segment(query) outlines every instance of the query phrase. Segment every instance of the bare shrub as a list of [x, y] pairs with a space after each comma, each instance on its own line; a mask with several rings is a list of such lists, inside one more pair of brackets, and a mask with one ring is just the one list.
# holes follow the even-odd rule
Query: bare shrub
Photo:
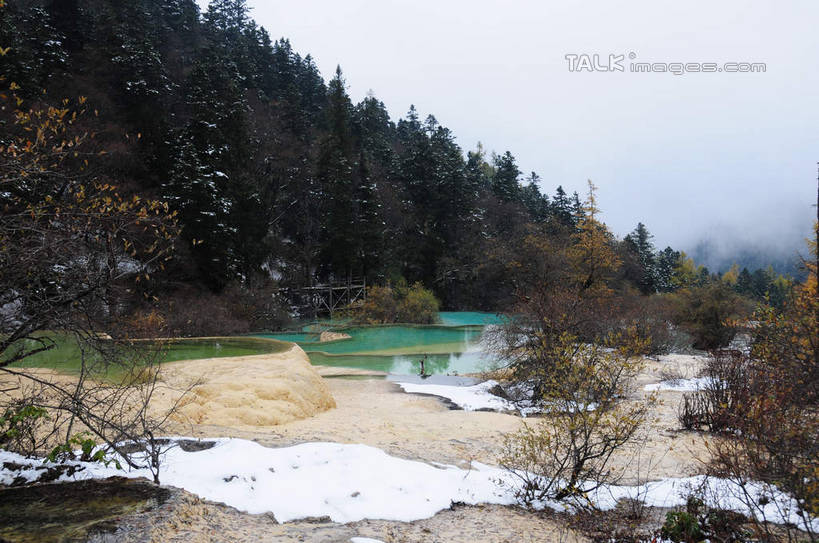
[[611, 350], [598, 346], [579, 343], [570, 336], [563, 336], [557, 350], [548, 357], [551, 361], [550, 374], [541, 376], [542, 388], [542, 403], [549, 412], [540, 422], [525, 425], [522, 430], [507, 437], [500, 460], [502, 466], [521, 480], [517, 496], [527, 504], [546, 499], [569, 500], [581, 507], [593, 507], [586, 494], [615, 481], [618, 476], [609, 466], [613, 453], [634, 437], [645, 421], [653, 398], [634, 401], [624, 401], [643, 362], [625, 348]]
[[[0, 123], [5, 127], [0, 149], [0, 294], [0, 413], [4, 413], [6, 445], [28, 454], [52, 445], [68, 448], [77, 443], [76, 435], [88, 431], [100, 444], [120, 454], [127, 464], [137, 466], [141, 456], [126, 454], [121, 444], [128, 441], [140, 444], [141, 452], [158, 481], [158, 445], [153, 436], [162, 429], [168, 415], [155, 416], [148, 408], [160, 375], [154, 371], [158, 353], [127, 351], [104, 334], [121, 320], [126, 300], [137, 284], [143, 284], [170, 259], [178, 230], [175, 216], [165, 203], [129, 195], [93, 170], [94, 159], [101, 154], [83, 121], [88, 104], [84, 98], [24, 110], [15, 84], [0, 94]], [[82, 357], [71, 376], [22, 368], [18, 365], [33, 356], [57, 349], [60, 337], [71, 337]]]
[[[819, 295], [817, 290], [817, 268], [809, 263], [809, 275], [805, 283], [794, 290], [794, 297], [786, 303], [781, 312], [771, 307], [761, 307], [755, 316], [756, 324], [751, 352], [716, 352], [705, 373], [715, 381], [698, 394], [697, 404], [688, 410], [705, 413], [702, 424], [711, 430], [723, 432], [726, 438], [709, 441], [709, 473], [738, 483], [736, 496], [751, 512], [755, 536], [766, 541], [819, 540], [811, 519], [819, 517], [819, 395]], [[787, 512], [779, 501], [769, 498], [775, 491], [791, 496], [795, 502]], [[779, 509], [774, 519], [768, 514], [771, 504]], [[784, 518], [794, 522], [778, 525]]]
[[752, 393], [749, 383], [752, 370], [749, 358], [739, 351], [721, 350], [712, 353], [708, 359], [701, 375], [707, 378], [698, 390], [684, 395], [678, 411], [678, 419], [683, 428], [691, 430], [698, 429], [705, 429], [712, 432], [733, 432], [737, 427], [738, 421], [743, 417], [742, 408]]
[[636, 335], [645, 341], [645, 356], [655, 356], [670, 353], [676, 346], [672, 322], [673, 310], [671, 300], [666, 296], [657, 295], [651, 296], [645, 296], [634, 293], [623, 293], [617, 305], [617, 314], [620, 320], [619, 327], [630, 327], [634, 329]]
[[710, 419], [709, 412], [709, 405], [704, 395], [696, 393], [688, 393], [684, 394], [678, 408], [678, 420], [682, 428], [689, 431], [702, 429], [703, 427], [708, 428]]
[[163, 330], [163, 335], [174, 337], [191, 337], [233, 335], [251, 332], [251, 326], [247, 321], [234, 315], [226, 297], [207, 292], [188, 291], [186, 290], [167, 297], [161, 302], [160, 309], [164, 317], [165, 323]]
[[155, 482], [159, 482], [159, 468], [161, 452], [168, 444], [158, 438], [189, 390], [179, 390], [176, 402], [163, 411], [151, 407], [153, 397], [161, 382], [161, 369], [158, 362], [161, 352], [155, 349], [136, 349], [98, 338], [78, 337], [82, 359], [75, 374], [62, 375], [51, 372], [4, 367], [0, 372], [11, 385], [0, 394], [0, 408], [8, 412], [16, 406], [22, 406], [40, 416], [29, 419], [30, 429], [25, 432], [26, 440], [7, 440], [3, 447], [28, 456], [35, 455], [44, 456], [59, 450], [61, 458], [68, 458], [80, 435], [83, 443], [92, 443], [106, 454], [116, 453], [126, 465], [137, 468], [147, 468], [152, 472]]
[[660, 381], [673, 384], [677, 384], [687, 378], [678, 364], [677, 366], [664, 366], [660, 369], [659, 373]]

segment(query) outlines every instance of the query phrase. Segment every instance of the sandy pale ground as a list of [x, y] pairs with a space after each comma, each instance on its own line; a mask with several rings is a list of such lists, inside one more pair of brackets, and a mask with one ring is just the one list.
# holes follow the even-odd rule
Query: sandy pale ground
[[[437, 398], [403, 393], [398, 386], [381, 378], [377, 372], [318, 367], [338, 407], [305, 418], [266, 428], [242, 426], [237, 423], [194, 425], [187, 433], [202, 437], [230, 436], [252, 439], [266, 446], [279, 447], [310, 441], [329, 441], [367, 444], [381, 448], [394, 455], [409, 459], [442, 462], [465, 467], [473, 460], [494, 464], [504, 435], [534, 421], [499, 413], [450, 410]], [[346, 541], [355, 536], [371, 537], [387, 542], [515, 542], [544, 541], [567, 542], [584, 540], [556, 518], [501, 506], [458, 507], [440, 512], [430, 519], [407, 523], [373, 520], [341, 525], [319, 519], [279, 524], [269, 515], [249, 515], [186, 495], [178, 503], [168, 504], [161, 511], [150, 514], [150, 529], [142, 531], [141, 541]], [[626, 471], [624, 482], [636, 483], [664, 477], [692, 475], [701, 472], [705, 451], [703, 439], [696, 434], [677, 431], [676, 411], [681, 393], [661, 392], [644, 440], [630, 447], [615, 458], [613, 463]], [[639, 380], [641, 385], [657, 381], [671, 368], [682, 367], [696, 375], [701, 361], [691, 357], [670, 357], [661, 362], [649, 361]]]
[[[179, 389], [199, 379], [171, 432], [199, 437], [238, 437], [257, 441], [265, 446], [278, 447], [313, 441], [369, 444], [406, 459], [441, 462], [466, 467], [474, 460], [495, 465], [504, 435], [536, 421], [502, 413], [450, 410], [438, 398], [408, 394], [376, 372], [323, 367], [313, 368], [302, 350], [296, 347], [282, 354], [181, 362], [164, 365], [163, 374], [168, 388], [161, 394], [157, 409], [170, 405]], [[355, 536], [372, 537], [387, 542], [511, 542], [580, 540], [553, 517], [500, 506], [457, 507], [417, 522], [367, 521], [342, 525], [319, 519], [278, 524], [271, 515], [248, 515], [222, 505], [205, 502], [181, 491], [176, 498], [155, 511], [124, 519], [122, 529], [112, 541], [250, 541], [346, 541]], [[661, 391], [643, 440], [618, 454], [613, 464], [626, 470], [626, 484], [701, 473], [705, 452], [703, 439], [694, 433], [680, 432], [676, 416], [681, 393]], [[694, 357], [676, 356], [648, 362], [635, 396], [640, 397], [643, 384], [659, 381], [672, 368], [687, 377], [695, 376], [702, 361]]]
[[[374, 372], [319, 367], [318, 371], [325, 376], [324, 380], [338, 407], [309, 417], [268, 428], [241, 426], [240, 421], [212, 424], [200, 424], [186, 427], [195, 437], [238, 437], [255, 440], [266, 446], [278, 447], [311, 441], [328, 441], [346, 443], [361, 443], [381, 448], [393, 455], [409, 459], [442, 462], [465, 467], [473, 460], [496, 465], [504, 435], [519, 429], [525, 424], [535, 424], [538, 419], [525, 419], [509, 414], [451, 410], [435, 397], [406, 394], [395, 384], [376, 377], [370, 379], [362, 378]], [[705, 452], [703, 438], [697, 434], [678, 431], [677, 409], [682, 393], [665, 391], [658, 394], [658, 403], [645, 429], [645, 441], [640, 441], [620, 453], [614, 460], [614, 466], [627, 466], [625, 483], [701, 473]], [[645, 372], [639, 378], [639, 389], [645, 384], [659, 381], [664, 368], [685, 364], [694, 375], [698, 370], [698, 359], [680, 356], [668, 361], [647, 363]], [[344, 379], [342, 375], [354, 375], [357, 379]]]

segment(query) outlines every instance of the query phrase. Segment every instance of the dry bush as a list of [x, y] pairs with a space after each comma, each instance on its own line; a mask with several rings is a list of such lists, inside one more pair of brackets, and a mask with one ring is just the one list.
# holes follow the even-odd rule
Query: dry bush
[[631, 292], [620, 293], [617, 304], [619, 319], [618, 328], [629, 327], [633, 328], [638, 336], [645, 340], [647, 357], [670, 353], [677, 345], [673, 330], [672, 320], [673, 314], [673, 304], [667, 296], [656, 295], [646, 296]]
[[748, 300], [741, 297], [725, 284], [719, 283], [712, 283], [705, 286], [682, 289], [667, 297], [674, 306], [674, 322], [693, 336], [694, 349], [709, 350], [724, 348], [735, 335], [737, 329], [734, 324], [739, 319], [746, 317], [752, 313], [753, 307]]
[[192, 292], [186, 292], [167, 298], [163, 303], [163, 313], [166, 318], [166, 334], [170, 337], [218, 336], [243, 334], [251, 331], [250, 324], [246, 321], [236, 317], [231, 311], [226, 298], [212, 293]]
[[[152, 472], [155, 482], [159, 482], [160, 455], [168, 445], [158, 438], [190, 390], [180, 390], [177, 401], [164, 412], [149, 408], [161, 380], [161, 369], [158, 364], [160, 354], [157, 350], [133, 348], [93, 336], [78, 336], [74, 338], [79, 346], [82, 358], [75, 374], [67, 375], [8, 367], [0, 368], [4, 383], [9, 384], [0, 392], [0, 412], [20, 406], [33, 415], [26, 420], [26, 441], [8, 441], [2, 446], [20, 454], [43, 456], [59, 452], [59, 458], [71, 458], [74, 446], [81, 442], [84, 448], [100, 446], [100, 458], [115, 452], [123, 463], [132, 467], [147, 468]], [[0, 434], [15, 428], [6, 421], [0, 428]]]
[[397, 321], [397, 301], [394, 295], [393, 290], [389, 287], [374, 286], [367, 289], [367, 299], [361, 306], [358, 311], [357, 320], [373, 324], [388, 323], [393, 323]]
[[438, 313], [440, 308], [440, 304], [431, 291], [425, 288], [420, 283], [416, 283], [408, 288], [397, 288], [398, 296], [397, 322], [415, 323], [422, 324], [433, 324], [438, 322]]
[[692, 372], [684, 372], [681, 366], [678, 364], [673, 366], [669, 365], [664, 365], [659, 371], [659, 377], [662, 382], [677, 383], [690, 377]]
[[285, 300], [279, 296], [277, 288], [273, 285], [251, 288], [232, 284], [219, 294], [185, 287], [167, 293], [159, 300], [150, 305], [138, 308], [112, 324], [111, 333], [119, 337], [142, 338], [167, 337], [193, 337], [235, 335], [261, 331], [282, 329], [292, 321]]
[[677, 418], [682, 428], [689, 431], [707, 428], [710, 420], [709, 413], [709, 405], [704, 395], [696, 393], [686, 393], [683, 396], [678, 408]]
[[138, 310], [125, 318], [124, 326], [120, 328], [126, 330], [129, 335], [134, 338], [149, 338], [154, 337], [154, 334], [160, 333], [166, 329], [166, 320], [164, 316], [153, 308], [149, 310]]
[[353, 310], [353, 317], [356, 321], [369, 324], [413, 323], [418, 324], [434, 324], [438, 319], [439, 303], [432, 292], [418, 283], [409, 286], [402, 280], [394, 287], [389, 286], [381, 287], [377, 286], [368, 288], [366, 301]]
[[684, 394], [678, 413], [678, 419], [683, 428], [690, 430], [704, 429], [713, 432], [734, 432], [744, 415], [743, 410], [753, 392], [750, 388], [750, 382], [752, 367], [750, 360], [746, 355], [738, 351], [720, 350], [711, 354], [701, 375], [708, 378], [704, 385], [697, 391]]
[[[172, 253], [178, 230], [175, 216], [165, 203], [126, 193], [95, 171], [95, 160], [101, 153], [92, 136], [97, 127], [83, 125], [89, 105], [85, 97], [42, 106], [24, 106], [16, 85], [0, 77], [4, 87], [0, 93], [0, 124], [5, 128], [0, 148], [0, 359], [0, 413], [7, 413], [1, 433], [27, 437], [3, 444], [29, 454], [51, 445], [70, 450], [80, 432], [88, 432], [109, 450], [119, 452], [126, 463], [135, 466], [147, 457], [150, 470], [158, 477], [159, 447], [153, 436], [162, 429], [167, 416], [153, 416], [148, 409], [159, 375], [139, 373], [139, 382], [118, 382], [110, 377], [153, 366], [157, 358], [144, 358], [144, 353], [123, 351], [102, 333], [121, 319], [125, 300], [137, 284], [147, 282], [153, 273], [162, 269]], [[74, 338], [82, 356], [75, 375], [65, 376], [21, 369], [16, 364], [58, 346], [57, 336]], [[128, 454], [121, 448], [124, 441], [138, 444], [139, 454]]]
[[284, 329], [293, 322], [286, 298], [280, 295], [278, 287], [270, 281], [258, 285], [250, 286], [246, 285], [234, 284], [225, 289], [221, 296], [226, 299], [228, 309], [235, 319], [248, 323], [249, 331], [274, 330]]
[[653, 401], [651, 397], [636, 401], [623, 401], [632, 390], [633, 382], [643, 363], [642, 358], [633, 354], [633, 349], [611, 349], [580, 343], [572, 336], [563, 336], [558, 347], [548, 357], [551, 364], [547, 374], [540, 376], [542, 404], [548, 413], [541, 421], [526, 425], [521, 431], [507, 436], [499, 463], [523, 483], [517, 491], [520, 499], [527, 504], [546, 499], [568, 500], [581, 507], [594, 507], [585, 495], [603, 485], [615, 482], [620, 475], [611, 469], [609, 463], [614, 452], [632, 439], [645, 421]]
[[[717, 352], [705, 373], [717, 382], [697, 394], [684, 409], [685, 415], [683, 422], [723, 432], [726, 438], [709, 441], [709, 473], [737, 482], [742, 490], [736, 497], [754, 514], [752, 519], [756, 537], [766, 541], [819, 540], [809, 521], [819, 517], [819, 385], [819, 296], [817, 289], [816, 268], [811, 266], [809, 277], [780, 312], [770, 307], [760, 308], [755, 316], [756, 325], [751, 352]], [[749, 482], [758, 482], [770, 490], [782, 492], [796, 499], [799, 525], [773, 525], [782, 518], [767, 518], [762, 508], [770, 500], [754, 491]]]

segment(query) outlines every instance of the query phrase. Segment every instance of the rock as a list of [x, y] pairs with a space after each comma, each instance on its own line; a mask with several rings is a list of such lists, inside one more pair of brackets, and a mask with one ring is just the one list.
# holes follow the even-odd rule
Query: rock
[[319, 342], [325, 342], [341, 340], [346, 339], [351, 339], [350, 335], [342, 333], [329, 331], [324, 331], [320, 333]]

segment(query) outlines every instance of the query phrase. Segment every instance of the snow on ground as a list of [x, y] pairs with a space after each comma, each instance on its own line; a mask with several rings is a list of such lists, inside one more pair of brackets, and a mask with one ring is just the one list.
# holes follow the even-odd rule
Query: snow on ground
[[691, 392], [706, 388], [712, 383], [712, 379], [709, 377], [697, 377], [699, 378], [681, 379], [676, 379], [645, 385], [643, 390], [650, 391], [668, 391]]
[[[391, 456], [379, 449], [364, 445], [329, 443], [309, 443], [283, 448], [266, 448], [254, 442], [240, 439], [216, 439], [213, 448], [189, 453], [176, 446], [166, 452], [160, 474], [162, 483], [182, 488], [203, 498], [223, 503], [249, 513], [272, 512], [280, 523], [302, 518], [328, 516], [332, 521], [344, 523], [367, 519], [382, 519], [408, 522], [431, 517], [454, 502], [509, 505], [516, 503], [514, 492], [518, 479], [502, 469], [473, 462], [472, 469], [467, 470], [448, 465], [417, 462]], [[768, 520], [785, 520], [801, 525], [795, 501], [772, 488], [755, 483], [739, 484], [728, 480], [698, 476], [686, 478], [669, 478], [635, 487], [608, 486], [591, 493], [589, 498], [602, 509], [613, 508], [618, 499], [628, 497], [642, 499], [650, 506], [671, 507], [684, 505], [692, 490], [703, 488], [706, 504], [750, 514], [740, 498], [745, 492], [757, 497], [756, 501]], [[55, 465], [44, 460], [30, 459], [0, 449], [0, 484], [10, 484], [18, 475], [34, 481], [38, 467]], [[130, 477], [149, 476], [145, 470], [120, 471], [97, 464], [72, 462], [80, 470], [72, 474], [64, 473], [59, 480], [63, 481], [124, 475]], [[558, 503], [542, 503], [541, 507], [566, 508]], [[811, 523], [819, 530], [819, 518]], [[16, 470], [12, 464], [27, 466]]]
[[[490, 380], [471, 386], [447, 385], [395, 381], [406, 393], [426, 394], [445, 398], [465, 411], [488, 410], [504, 412], [516, 412], [525, 418], [531, 416], [550, 412], [555, 410], [572, 412], [578, 408], [576, 404], [548, 404], [522, 399], [516, 402], [511, 401], [493, 394], [489, 391], [500, 385], [497, 381]], [[506, 389], [512, 396], [524, 398], [531, 396], [531, 387], [524, 384]], [[594, 410], [598, 407], [595, 402], [581, 407], [587, 410]]]
[[[754, 516], [776, 522], [788, 522], [801, 527], [805, 526], [804, 521], [799, 514], [799, 508], [796, 501], [772, 486], [754, 482], [746, 482], [742, 484], [736, 481], [701, 475], [684, 478], [668, 478], [634, 487], [622, 486], [607, 486], [593, 493], [591, 499], [603, 509], [612, 508], [621, 498], [630, 498], [643, 500], [647, 506], [662, 507], [677, 507], [685, 504], [687, 496], [694, 494], [702, 497], [709, 507], [735, 511], [750, 516]], [[753, 511], [748, 509], [746, 504], [750, 496], [756, 504]], [[812, 519], [811, 524], [814, 531], [819, 527], [819, 519]]]
[[[475, 463], [470, 471], [446, 465], [433, 465], [393, 457], [374, 447], [332, 443], [308, 443], [280, 449], [266, 448], [254, 442], [238, 439], [218, 439], [212, 448], [196, 452], [186, 452], [177, 447], [166, 452], [160, 475], [162, 483], [182, 488], [203, 498], [226, 504], [252, 514], [272, 512], [280, 523], [300, 518], [329, 516], [334, 522], [347, 523], [367, 518], [406, 521], [428, 518], [443, 509], [450, 507], [452, 502], [510, 504], [516, 502], [511, 492], [497, 485], [497, 479], [504, 474], [497, 469]], [[62, 476], [61, 481], [123, 475], [132, 477], [149, 476], [144, 470], [132, 471], [126, 474], [95, 464], [84, 464], [86, 469], [72, 476]], [[18, 455], [0, 451], [0, 462], [33, 463]], [[0, 473], [0, 484], [9, 484], [16, 476], [4, 468]], [[35, 470], [24, 470], [32, 476]]]
[[497, 381], [489, 380], [472, 386], [461, 386], [430, 384], [424, 384], [400, 382], [396, 383], [407, 393], [426, 394], [442, 397], [447, 399], [462, 409], [469, 411], [487, 409], [501, 411], [517, 411], [515, 405], [507, 400], [492, 394], [490, 390], [498, 385]]

